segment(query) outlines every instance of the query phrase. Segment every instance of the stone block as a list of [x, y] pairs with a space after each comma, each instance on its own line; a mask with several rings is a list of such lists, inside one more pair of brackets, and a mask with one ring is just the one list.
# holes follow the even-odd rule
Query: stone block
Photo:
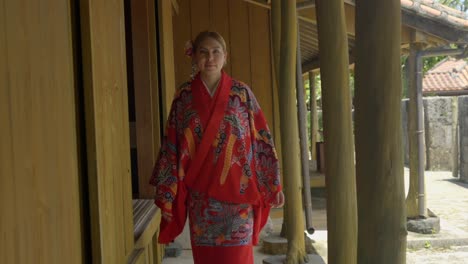
[[[279, 255], [286, 254], [288, 245], [287, 239], [282, 237], [278, 234], [273, 234], [263, 239], [262, 249], [264, 253], [272, 255]], [[308, 237], [305, 235], [306, 250], [309, 254], [313, 253], [317, 253], [312, 245], [312, 240]]]
[[452, 150], [453, 152], [453, 133], [452, 131], [453, 115], [452, 104], [453, 97], [428, 97], [424, 99], [424, 124], [425, 134], [426, 156], [426, 168], [429, 170], [451, 170], [453, 161]]
[[435, 234], [440, 232], [440, 219], [434, 213], [429, 210], [428, 211], [428, 217], [426, 218], [410, 219], [407, 220], [407, 230], [413, 232], [423, 234]]

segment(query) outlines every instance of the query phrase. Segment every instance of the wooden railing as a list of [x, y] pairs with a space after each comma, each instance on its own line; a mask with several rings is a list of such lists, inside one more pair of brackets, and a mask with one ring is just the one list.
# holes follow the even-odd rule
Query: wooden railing
[[128, 264], [161, 264], [164, 252], [163, 245], [158, 244], [157, 240], [159, 233], [159, 228], [161, 217], [160, 210], [154, 204], [153, 200], [141, 199], [133, 200], [133, 211], [134, 233], [134, 249], [128, 260]]

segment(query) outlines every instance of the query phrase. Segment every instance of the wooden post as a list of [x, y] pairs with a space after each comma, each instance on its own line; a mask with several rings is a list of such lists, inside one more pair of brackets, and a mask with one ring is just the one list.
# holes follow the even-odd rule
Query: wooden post
[[406, 251], [406, 222], [404, 196], [403, 159], [401, 127], [401, 72], [400, 60], [401, 12], [400, 0], [361, 0], [356, 6], [356, 88], [355, 93], [356, 110], [355, 115], [357, 192], [358, 198], [358, 263], [369, 263], [394, 264], [405, 263]]
[[316, 94], [315, 75], [311, 70], [308, 74], [309, 79], [310, 97], [310, 122], [311, 144], [310, 149], [311, 153], [311, 157], [312, 161], [315, 161], [315, 169], [317, 169], [317, 164], [316, 145], [317, 141], [318, 125], [317, 107], [316, 98]]
[[283, 154], [282, 161], [284, 175], [288, 175], [284, 179], [284, 190], [286, 198], [286, 206], [285, 210], [288, 217], [287, 229], [288, 249], [286, 263], [296, 264], [307, 261], [304, 239], [304, 227], [303, 210], [301, 192], [300, 154], [298, 125], [295, 88], [296, 86], [295, 76], [297, 28], [295, 1], [281, 1], [281, 28], [280, 77], [279, 94], [280, 104], [281, 140], [284, 143], [282, 147]]
[[[281, 136], [280, 116], [279, 101], [279, 92], [278, 90], [280, 78], [279, 72], [280, 64], [280, 55], [281, 33], [281, 0], [271, 0], [271, 19], [272, 43], [273, 69], [273, 74], [274, 78], [273, 89], [274, 110], [275, 122], [274, 124], [276, 133], [275, 134], [277, 152], [280, 159], [282, 159]], [[283, 221], [281, 230], [280, 235], [282, 237], [286, 237], [287, 229], [287, 205], [285, 204], [283, 208]], [[280, 166], [282, 182], [283, 182], [283, 188], [286, 188], [287, 184], [283, 177], [284, 173], [282, 166]]]
[[357, 218], [353, 130], [351, 113], [351, 93], [349, 87], [349, 73], [348, 42], [346, 30], [344, 7], [344, 2], [340, 0], [320, 0], [316, 4], [320, 55], [320, 67], [322, 83], [322, 94], [324, 131], [326, 170], [327, 202], [328, 255], [328, 263], [342, 263], [351, 264], [356, 263], [357, 246]]

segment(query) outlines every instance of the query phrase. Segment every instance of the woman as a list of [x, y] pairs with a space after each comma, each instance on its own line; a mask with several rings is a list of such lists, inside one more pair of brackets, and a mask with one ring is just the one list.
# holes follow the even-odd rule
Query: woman
[[162, 217], [159, 243], [169, 243], [182, 232], [188, 212], [194, 262], [206, 264], [213, 263], [253, 263], [252, 245], [257, 244], [259, 232], [266, 222], [271, 206], [278, 207], [283, 205], [284, 199], [279, 180], [278, 160], [265, 118], [251, 90], [244, 84], [231, 78], [223, 70], [227, 56], [225, 40], [217, 32], [203, 31], [194, 40], [191, 54], [193, 65], [197, 72], [192, 81], [185, 84], [179, 89], [172, 104], [164, 138], [150, 183], [156, 187], [155, 203], [162, 211]]

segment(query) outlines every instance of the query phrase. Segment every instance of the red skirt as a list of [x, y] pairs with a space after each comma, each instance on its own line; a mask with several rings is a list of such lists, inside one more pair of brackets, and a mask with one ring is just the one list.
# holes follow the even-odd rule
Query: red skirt
[[195, 264], [209, 264], [213, 263], [234, 264], [253, 264], [253, 250], [252, 241], [254, 216], [252, 206], [248, 204], [236, 204], [219, 201], [208, 197], [201, 193], [189, 191], [188, 206], [190, 230], [192, 249]]

